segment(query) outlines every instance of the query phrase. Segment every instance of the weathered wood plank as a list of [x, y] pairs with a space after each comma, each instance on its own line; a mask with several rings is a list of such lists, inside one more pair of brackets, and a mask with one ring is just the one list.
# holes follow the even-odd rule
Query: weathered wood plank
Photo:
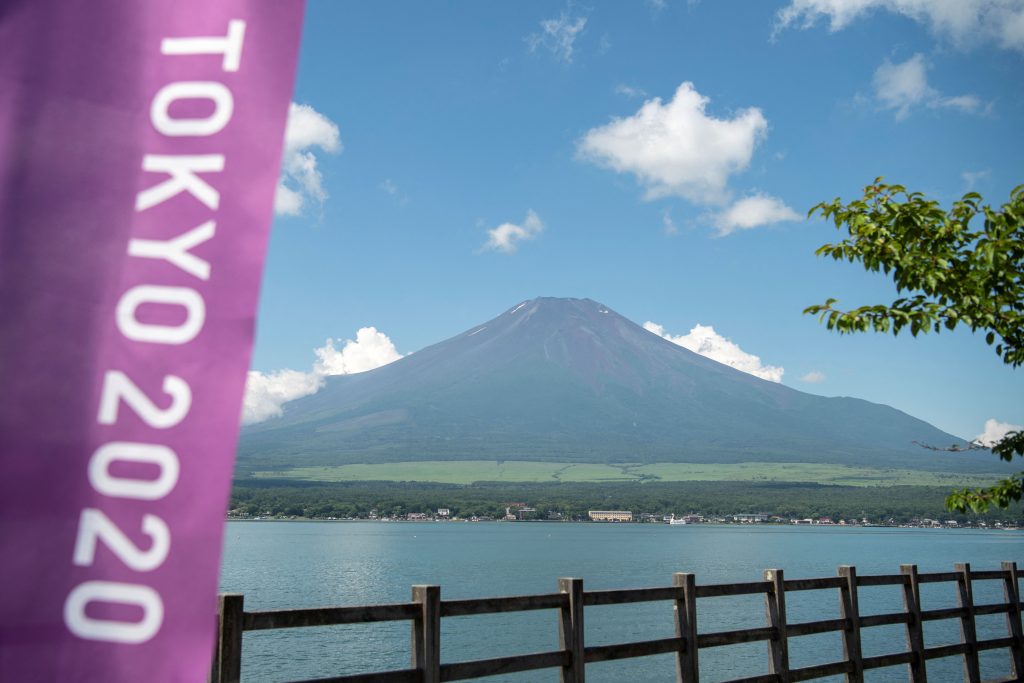
[[771, 583], [766, 581], [732, 584], [714, 584], [700, 585], [696, 586], [696, 598], [714, 597], [735, 596], [753, 594], [766, 594], [771, 588]]
[[959, 575], [955, 572], [933, 572], [929, 573], [918, 573], [918, 583], [920, 584], [946, 582], [953, 582], [957, 580]]
[[956, 563], [955, 568], [958, 575], [957, 584], [957, 591], [958, 605], [965, 610], [960, 620], [962, 642], [967, 646], [964, 656], [964, 674], [966, 683], [981, 683], [980, 666], [977, 643], [978, 642], [975, 623], [972, 574], [969, 563]]
[[726, 681], [722, 681], [721, 683], [778, 683], [778, 676], [774, 674], [764, 674], [760, 675], [735, 679], [730, 679]]
[[972, 570], [971, 575], [973, 580], [1001, 580], [1005, 578], [1005, 572], [1001, 570], [983, 570], [985, 571]]
[[863, 616], [860, 619], [862, 629], [865, 628], [889, 625], [907, 624], [911, 620], [911, 616], [905, 613], [889, 613], [887, 614], [882, 614]]
[[945, 608], [926, 610], [922, 610], [921, 617], [923, 622], [955, 618], [963, 618], [966, 614], [966, 610], [962, 607], [954, 607], [952, 608]]
[[980, 651], [985, 651], [995, 649], [1011, 648], [1013, 642], [1013, 638], [1009, 636], [1004, 637], [978, 641], [977, 648]]
[[874, 586], [905, 585], [908, 580], [906, 576], [897, 574], [895, 575], [874, 575], [858, 576], [858, 586], [863, 586], [867, 587]]
[[240, 594], [220, 594], [218, 598], [217, 633], [213, 661], [209, 678], [212, 683], [238, 683], [241, 677], [242, 640], [244, 628], [244, 596]]
[[550, 609], [560, 609], [566, 604], [567, 598], [563, 593], [546, 594], [451, 600], [441, 601], [441, 617], [451, 617]]
[[698, 642], [696, 577], [691, 573], [674, 573], [673, 578], [673, 585], [681, 590], [681, 599], [677, 599], [674, 604], [675, 632], [680, 641], [676, 657], [676, 683], [699, 683], [699, 647]]
[[772, 636], [768, 643], [768, 655], [769, 673], [777, 675], [780, 683], [788, 683], [792, 680], [789, 662], [787, 632], [787, 626], [784, 571], [780, 569], [769, 569], [764, 572], [764, 579], [771, 584], [771, 588], [765, 595], [765, 604], [767, 620], [773, 631]]
[[976, 605], [974, 608], [974, 612], [976, 616], [1002, 614], [1010, 612], [1013, 608], [1012, 604], [1000, 603], [990, 604]]
[[864, 670], [901, 665], [911, 664], [914, 660], [915, 654], [910, 651], [895, 653], [868, 657], [864, 657], [862, 661]]
[[418, 683], [420, 679], [420, 672], [415, 669], [391, 670], [390, 671], [356, 674], [299, 681], [292, 683]]
[[840, 588], [844, 582], [842, 578], [838, 577], [824, 577], [820, 578], [798, 579], [785, 580], [785, 591], [790, 592], [794, 591], [815, 590]]
[[847, 620], [843, 618], [806, 622], [787, 625], [787, 636], [791, 638], [796, 637], [828, 632], [843, 630], [849, 626]]
[[569, 660], [569, 653], [564, 651], [551, 651], [546, 652], [507, 656], [481, 660], [443, 664], [441, 668], [440, 681], [455, 681], [548, 668], [565, 666]]
[[967, 645], [964, 643], [954, 643], [945, 645], [926, 648], [924, 652], [924, 656], [926, 660], [962, 655], [967, 652]]
[[699, 634], [697, 640], [698, 648], [707, 648], [751, 642], [776, 640], [777, 628], [769, 626], [765, 627]]
[[420, 614], [414, 622], [411, 657], [414, 668], [420, 671], [422, 683], [440, 683], [440, 585], [413, 585], [412, 590], [412, 599], [420, 609]]
[[842, 661], [810, 666], [796, 669], [789, 672], [789, 680], [794, 682], [826, 677], [841, 674], [850, 673], [853, 664], [847, 661]]
[[846, 623], [846, 627], [842, 633], [842, 638], [844, 659], [850, 663], [851, 667], [846, 673], [846, 683], [863, 683], [863, 659], [861, 643], [861, 626], [860, 621], [857, 572], [854, 566], [844, 565], [838, 568], [839, 577], [844, 580], [839, 590], [840, 614]]
[[665, 600], [675, 600], [679, 598], [680, 591], [677, 587], [664, 587], [647, 588], [635, 589], [623, 589], [592, 591], [586, 592], [583, 598], [585, 606], [592, 606], [626, 604]]
[[1019, 679], [1024, 677], [1024, 634], [1022, 634], [1022, 625], [1017, 566], [1015, 562], [1002, 562], [1004, 598], [1007, 604], [1008, 610], [1006, 618], [1008, 632], [1014, 643], [1010, 646], [1011, 662], [1011, 677]]
[[414, 618], [419, 613], [419, 607], [413, 603], [397, 603], [392, 604], [301, 609], [271, 610], [245, 613], [244, 629], [248, 631], [351, 624], [405, 620]]
[[916, 565], [906, 564], [900, 567], [901, 573], [908, 578], [908, 583], [904, 585], [903, 592], [904, 609], [908, 616], [906, 631], [906, 640], [908, 649], [914, 655], [909, 665], [910, 680], [914, 683], [927, 683], [925, 648], [923, 636], [923, 620], [920, 605], [920, 597], [919, 576]]
[[673, 653], [677, 651], [680, 646], [681, 639], [677, 637], [670, 637], [661, 639], [585, 647], [584, 660], [589, 663]]
[[560, 610], [559, 631], [559, 648], [569, 654], [568, 662], [562, 666], [560, 683], [585, 683], [585, 666], [583, 580], [576, 578], [560, 578], [558, 584], [560, 592], [567, 595], [567, 604]]

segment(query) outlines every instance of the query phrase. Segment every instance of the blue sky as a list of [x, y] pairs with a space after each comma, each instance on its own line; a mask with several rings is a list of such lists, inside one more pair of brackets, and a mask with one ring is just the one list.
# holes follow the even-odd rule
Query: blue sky
[[270, 415], [284, 398], [314, 391], [323, 374], [359, 371], [450, 337], [535, 296], [590, 297], [679, 341], [806, 392], [857, 397], [892, 405], [962, 437], [975, 437], [989, 419], [1024, 425], [1024, 375], [1004, 366], [980, 335], [962, 332], [913, 338], [833, 335], [801, 310], [832, 295], [848, 306], [892, 301], [895, 290], [885, 277], [814, 257], [815, 248], [840, 236], [831, 225], [803, 218], [814, 203], [838, 196], [852, 200], [876, 175], [924, 192], [946, 204], [973, 188], [998, 205], [1024, 177], [1024, 3], [1020, 0], [667, 0], [663, 2], [367, 3], [312, 1], [308, 4], [283, 183], [267, 261], [251, 380], [253, 401], [270, 398]]

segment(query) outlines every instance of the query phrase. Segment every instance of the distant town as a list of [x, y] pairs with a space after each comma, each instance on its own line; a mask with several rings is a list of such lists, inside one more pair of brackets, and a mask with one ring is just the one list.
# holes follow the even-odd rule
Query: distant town
[[1021, 530], [1023, 526], [1017, 520], [970, 520], [915, 518], [909, 520], [858, 518], [833, 518], [828, 516], [799, 518], [765, 513], [743, 513], [728, 515], [709, 515], [691, 513], [679, 516], [648, 513], [635, 513], [629, 510], [589, 510], [585, 515], [568, 515], [552, 511], [542, 512], [524, 503], [506, 503], [504, 516], [475, 516], [461, 517], [450, 509], [442, 507], [429, 512], [410, 512], [402, 514], [386, 513], [373, 509], [364, 515], [346, 517], [284, 514], [267, 511], [263, 514], [255, 514], [236, 508], [228, 511], [228, 519], [260, 521], [281, 520], [412, 522], [585, 522], [612, 524], [657, 524], [680, 525], [717, 524], [870, 527]]

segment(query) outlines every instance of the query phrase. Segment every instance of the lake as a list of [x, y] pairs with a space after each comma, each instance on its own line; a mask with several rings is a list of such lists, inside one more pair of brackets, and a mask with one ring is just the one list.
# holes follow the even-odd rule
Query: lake
[[[455, 523], [228, 521], [220, 590], [245, 594], [246, 609], [254, 610], [409, 601], [412, 584], [441, 584], [442, 599], [556, 592], [558, 577], [581, 577], [586, 590], [670, 585], [673, 572], [694, 572], [699, 584], [759, 581], [765, 568], [784, 568], [787, 579], [835, 576], [838, 565], [855, 564], [859, 574], [897, 574], [901, 563], [917, 563], [920, 571], [951, 571], [954, 562], [970, 562], [973, 569], [997, 569], [1004, 559], [1024, 564], [1024, 532], [1008, 531], [775, 526], [561, 523]], [[244, 638], [243, 679], [247, 681], [290, 681], [409, 666], [409, 622], [390, 623], [247, 633]], [[501, 615], [449, 618], [442, 620], [442, 661], [447, 662], [557, 649], [557, 612], [549, 610]], [[587, 645], [673, 636], [674, 626], [671, 602], [587, 608], [585, 621]], [[701, 679], [710, 681], [767, 673], [766, 645], [761, 642], [700, 651]], [[763, 596], [701, 599], [697, 621], [701, 632], [765, 626]], [[587, 666], [587, 679], [596, 683], [674, 681], [674, 661], [669, 654]], [[786, 593], [790, 623], [839, 617], [838, 590]], [[795, 667], [842, 659], [838, 632], [790, 639], [790, 658]], [[862, 635], [865, 657], [905, 649], [903, 626], [867, 628]], [[872, 587], [859, 589], [862, 614], [901, 611], [903, 602], [898, 587]], [[956, 606], [955, 583], [922, 585], [922, 607], [927, 609]], [[957, 620], [925, 623], [926, 647], [956, 641], [960, 635]], [[930, 680], [961, 680], [961, 658], [929, 661]], [[1006, 651], [982, 653], [983, 679], [1009, 675]], [[555, 669], [481, 680], [526, 682], [559, 680]], [[979, 638], [1006, 634], [1004, 617], [978, 617]], [[1002, 600], [1000, 582], [975, 583], [976, 604]], [[870, 681], [906, 681], [906, 667], [866, 672]]]

